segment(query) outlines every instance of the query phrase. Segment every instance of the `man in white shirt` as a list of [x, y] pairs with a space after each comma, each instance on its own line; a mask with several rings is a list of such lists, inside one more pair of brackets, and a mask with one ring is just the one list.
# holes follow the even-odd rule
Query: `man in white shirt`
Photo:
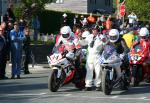
[[130, 15], [128, 15], [130, 28], [131, 26], [132, 28], [134, 24], [137, 19], [137, 17], [135, 13], [133, 11]]

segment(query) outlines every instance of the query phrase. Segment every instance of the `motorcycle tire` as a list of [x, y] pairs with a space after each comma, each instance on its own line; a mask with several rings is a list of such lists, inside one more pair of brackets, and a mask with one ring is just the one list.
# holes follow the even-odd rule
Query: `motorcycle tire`
[[139, 85], [139, 81], [134, 77], [133, 76], [131, 81], [133, 85], [133, 87], [137, 87]]
[[127, 72], [129, 71], [123, 71], [122, 70], [123, 74], [121, 78], [120, 87], [121, 90], [128, 90], [130, 86], [130, 79], [128, 78], [130, 78]]
[[61, 84], [61, 83], [59, 79], [57, 77], [58, 70], [57, 69], [53, 69], [50, 74], [49, 78], [48, 79], [48, 87], [51, 92], [57, 92], [57, 91], [59, 88]]
[[109, 77], [110, 77], [109, 74], [110, 76], [109, 70], [106, 69], [102, 71], [102, 91], [103, 91], [105, 95], [110, 95], [112, 91], [112, 82]]
[[140, 74], [139, 71], [140, 73], [139, 69], [141, 68], [133, 67], [132, 69], [132, 73], [131, 82], [133, 86], [133, 87], [137, 87], [139, 85], [139, 81], [140, 77], [139, 79]]

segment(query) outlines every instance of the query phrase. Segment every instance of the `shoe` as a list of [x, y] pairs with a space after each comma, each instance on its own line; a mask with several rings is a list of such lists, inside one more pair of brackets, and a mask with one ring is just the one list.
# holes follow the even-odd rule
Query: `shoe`
[[94, 90], [98, 91], [102, 91], [102, 88], [100, 87], [96, 87], [96, 89]]
[[92, 87], [85, 87], [84, 91], [92, 91]]
[[24, 71], [24, 74], [32, 74], [28, 71]]
[[19, 74], [18, 76], [17, 74], [17, 79], [21, 79]]
[[13, 75], [12, 74], [11, 79], [15, 79], [15, 76]]

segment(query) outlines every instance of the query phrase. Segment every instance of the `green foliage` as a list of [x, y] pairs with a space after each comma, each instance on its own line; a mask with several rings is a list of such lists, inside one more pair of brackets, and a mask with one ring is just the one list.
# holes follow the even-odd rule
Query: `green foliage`
[[[58, 33], [61, 26], [61, 22], [62, 16], [64, 12], [53, 11], [47, 10], [45, 10], [38, 15], [39, 17], [40, 23], [41, 25], [40, 32], [45, 34], [49, 33], [47, 34], [53, 33], [57, 34]], [[73, 24], [73, 19], [75, 15], [76, 14], [71, 13], [67, 13], [68, 20], [70, 24], [71, 27]]]
[[150, 12], [149, 14], [150, 10], [150, 1], [148, 0], [126, 0], [127, 15], [131, 13], [132, 12], [133, 12], [137, 15], [140, 20], [145, 21], [150, 21]]
[[19, 20], [20, 17], [21, 19], [22, 15], [22, 11], [23, 11], [21, 7], [15, 7], [13, 11], [14, 11], [14, 15], [15, 15], [17, 20]]

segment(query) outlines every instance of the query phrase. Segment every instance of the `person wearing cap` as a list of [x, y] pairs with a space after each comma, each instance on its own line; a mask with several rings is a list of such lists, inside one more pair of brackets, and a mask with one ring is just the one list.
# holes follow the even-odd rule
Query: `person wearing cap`
[[25, 38], [25, 36], [23, 32], [21, 31], [19, 31], [19, 27], [18, 22], [15, 22], [14, 25], [14, 29], [10, 31], [11, 45], [11, 55], [12, 59], [11, 57], [12, 61], [12, 68], [11, 79], [14, 79], [16, 75], [18, 80], [19, 79], [20, 79], [21, 70], [20, 72], [21, 68], [21, 64], [22, 50], [22, 45], [23, 41]]
[[[92, 29], [92, 34], [88, 35], [85, 39], [86, 40], [82, 41], [84, 43], [80, 43], [85, 45], [82, 46], [88, 45], [87, 52], [86, 66], [87, 74], [86, 72], [85, 85], [86, 83], [85, 88], [84, 90], [87, 91], [91, 91], [92, 89], [93, 84], [93, 80], [94, 82], [94, 86], [96, 86], [96, 90], [98, 91], [101, 90], [101, 69], [99, 63], [98, 59], [99, 60], [100, 53], [103, 47], [103, 43], [98, 33], [98, 29], [95, 24], [94, 26], [93, 24]], [[95, 79], [94, 81], [93, 79], [93, 73], [95, 70]]]

